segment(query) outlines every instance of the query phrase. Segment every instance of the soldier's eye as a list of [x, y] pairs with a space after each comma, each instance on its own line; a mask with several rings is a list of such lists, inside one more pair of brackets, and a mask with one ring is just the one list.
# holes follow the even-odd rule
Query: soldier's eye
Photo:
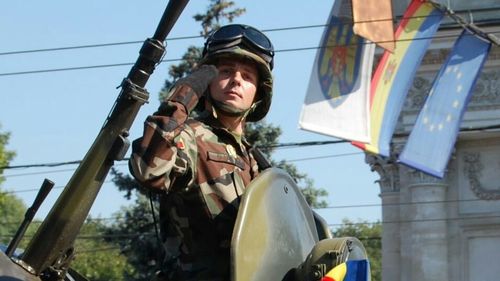
[[245, 79], [247, 81], [254, 83], [257, 81], [257, 77], [253, 73], [245, 72], [242, 75], [243, 79]]
[[222, 74], [230, 74], [232, 71], [231, 67], [227, 66], [221, 66], [223, 67], [219, 67], [219, 73]]

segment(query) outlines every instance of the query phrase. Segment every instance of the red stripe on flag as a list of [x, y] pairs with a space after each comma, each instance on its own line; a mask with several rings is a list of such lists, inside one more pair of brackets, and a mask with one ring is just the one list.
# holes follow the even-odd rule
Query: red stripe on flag
[[[378, 83], [382, 74], [388, 59], [391, 53], [385, 51], [380, 61], [372, 78], [370, 92], [370, 110], [371, 110]], [[395, 35], [396, 40], [397, 40], [406, 27], [416, 11], [425, 3], [419, 0], [413, 0], [404, 15], [405, 15], [397, 29]]]

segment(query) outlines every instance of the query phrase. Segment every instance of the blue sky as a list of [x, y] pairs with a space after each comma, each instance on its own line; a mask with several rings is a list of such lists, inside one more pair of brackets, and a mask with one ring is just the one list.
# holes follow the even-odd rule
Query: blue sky
[[[5, 55], [0, 55], [0, 83], [1, 87], [0, 112], [1, 130], [12, 133], [8, 149], [16, 151], [17, 155], [11, 165], [21, 165], [64, 162], [82, 159], [95, 138], [118, 94], [117, 87], [130, 70], [130, 66], [111, 67], [17, 75], [2, 75], [6, 73], [124, 63], [131, 63], [136, 60], [140, 44], [128, 44], [116, 46]], [[138, 1], [69, 1], [56, 0], [52, 1], [6, 1], [1, 4], [0, 33], [3, 38], [0, 48], [0, 53], [27, 50], [121, 42], [142, 41], [153, 34], [167, 1], [147, 1], [147, 6]], [[267, 31], [276, 49], [274, 74], [275, 82], [273, 103], [266, 121], [280, 126], [283, 132], [279, 143], [336, 140], [332, 138], [298, 129], [298, 121], [316, 51], [315, 49], [290, 51], [292, 49], [318, 47], [323, 27]], [[279, 149], [273, 158], [290, 160], [313, 180], [316, 186], [326, 189], [329, 193], [328, 202], [329, 206], [351, 206], [380, 203], [379, 188], [375, 181], [379, 178], [364, 161], [364, 155], [357, 149], [348, 144]], [[246, 13], [234, 22], [249, 24], [263, 30], [320, 25], [326, 23], [332, 5], [332, 1], [236, 1], [237, 6], [246, 8]], [[6, 181], [2, 186], [3, 190], [13, 191], [29, 205], [37, 193], [29, 190], [38, 189], [45, 177], [53, 180], [56, 186], [40, 209], [38, 218], [44, 217], [77, 166], [69, 165], [50, 168], [11, 169], [5, 171]], [[157, 96], [167, 75], [169, 63], [162, 63], [153, 74], [146, 87], [150, 93], [150, 102], [142, 107], [131, 129], [131, 140], [141, 136], [143, 119], [159, 106]], [[380, 219], [380, 206], [368, 207], [350, 207], [318, 210], [329, 224], [338, 224], [343, 219], [375, 221]], [[109, 217], [127, 202], [111, 182], [104, 185], [90, 213], [95, 217]], [[191, 16], [205, 10], [209, 1], [192, 0], [187, 6], [168, 38], [198, 35], [200, 28]], [[189, 45], [202, 46], [203, 39], [168, 40], [165, 59], [179, 59]], [[128, 174], [125, 162], [117, 162], [115, 167]]]

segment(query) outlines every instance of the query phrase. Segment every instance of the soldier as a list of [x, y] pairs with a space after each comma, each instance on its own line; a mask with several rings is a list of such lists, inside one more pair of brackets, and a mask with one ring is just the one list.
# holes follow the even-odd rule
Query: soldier
[[[157, 112], [147, 118], [143, 136], [134, 141], [132, 155], [129, 165], [131, 173], [144, 188], [160, 192], [160, 226], [162, 241], [166, 254], [162, 271], [163, 280], [229, 280], [230, 270], [230, 243], [239, 203], [246, 186], [257, 176], [262, 168], [257, 164], [251, 148], [244, 138], [245, 121], [254, 122], [263, 119], [270, 108], [272, 93], [272, 74], [274, 50], [271, 42], [261, 31], [247, 25], [231, 24], [222, 27], [210, 35], [206, 41], [199, 66], [192, 74], [178, 80], [170, 91], [169, 96], [160, 106]], [[193, 119], [189, 114], [200, 101], [204, 107], [203, 113]]]

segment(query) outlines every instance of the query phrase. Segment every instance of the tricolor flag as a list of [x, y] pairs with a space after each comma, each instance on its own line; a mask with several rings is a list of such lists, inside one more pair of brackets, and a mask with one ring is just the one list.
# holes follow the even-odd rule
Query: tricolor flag
[[320, 281], [367, 281], [371, 280], [369, 265], [368, 260], [350, 260], [340, 264], [336, 266], [325, 275]]
[[399, 158], [402, 163], [436, 176], [442, 178], [456, 140], [462, 118], [471, 95], [475, 83], [489, 52], [491, 44], [475, 36], [465, 29], [454, 46], [445, 63], [440, 70], [435, 80], [404, 149]]
[[413, 0], [407, 9], [401, 22], [396, 31], [396, 47], [393, 53], [385, 51], [372, 79], [370, 100], [371, 106], [371, 140], [369, 144], [353, 143], [355, 145], [367, 151], [389, 157], [390, 149], [390, 142], [396, 126], [397, 120], [417, 69], [430, 43], [440, 24], [443, 13], [429, 3], [418, 0]]
[[354, 34], [352, 27], [352, 18], [344, 16], [337, 16], [344, 11], [350, 15], [351, 8], [339, 7], [343, 1], [337, 0], [334, 5], [330, 14], [328, 25], [325, 29], [320, 43], [322, 47], [318, 50], [313, 67], [308, 89], [299, 122], [299, 128], [339, 138], [364, 142], [369, 142], [369, 90], [375, 45]]

